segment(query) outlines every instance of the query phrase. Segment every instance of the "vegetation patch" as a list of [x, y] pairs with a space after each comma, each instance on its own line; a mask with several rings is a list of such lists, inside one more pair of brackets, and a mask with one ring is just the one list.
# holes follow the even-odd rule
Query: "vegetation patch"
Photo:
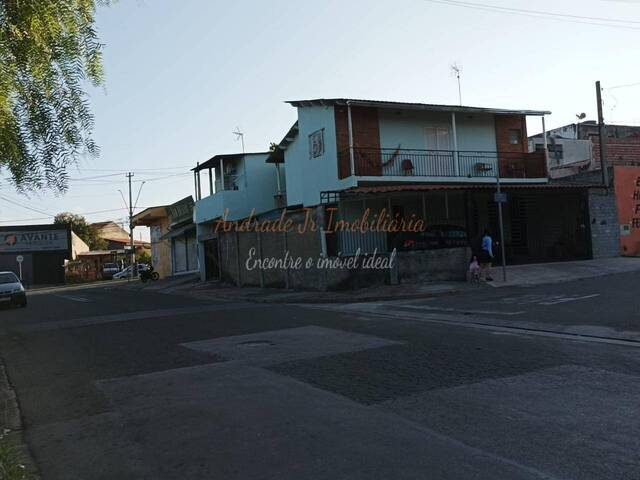
[[25, 466], [24, 458], [18, 446], [14, 443], [12, 438], [8, 435], [10, 431], [5, 429], [0, 436], [0, 479], [5, 480], [30, 480], [34, 478]]

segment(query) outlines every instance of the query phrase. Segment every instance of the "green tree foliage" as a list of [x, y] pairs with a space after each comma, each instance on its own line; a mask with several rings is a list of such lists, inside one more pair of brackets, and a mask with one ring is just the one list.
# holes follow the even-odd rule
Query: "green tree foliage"
[[88, 245], [91, 250], [103, 250], [107, 248], [107, 241], [97, 236], [96, 233], [83, 216], [67, 212], [63, 212], [56, 215], [53, 223], [61, 225], [70, 225], [73, 232], [77, 235]]
[[150, 254], [145, 250], [142, 251], [142, 252], [137, 255], [137, 263], [144, 264], [151, 264], [151, 259], [152, 261]]
[[93, 119], [85, 90], [89, 84], [99, 86], [104, 82], [101, 55], [102, 49], [94, 25], [95, 12], [97, 4], [108, 4], [110, 0], [0, 0], [0, 167], [7, 168], [17, 188], [25, 190], [49, 187], [59, 191], [65, 190], [67, 185], [67, 167], [76, 162], [80, 155], [97, 156], [98, 148], [91, 137]]

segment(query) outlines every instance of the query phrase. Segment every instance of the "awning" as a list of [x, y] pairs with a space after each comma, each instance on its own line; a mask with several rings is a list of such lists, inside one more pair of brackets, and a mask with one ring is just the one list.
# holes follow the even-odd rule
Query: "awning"
[[191, 232], [196, 230], [196, 225], [192, 223], [171, 230], [159, 238], [162, 240], [171, 239]]
[[[360, 193], [366, 194], [371, 193], [382, 193], [416, 191], [449, 190], [495, 190], [497, 186], [493, 183], [485, 184], [466, 184], [445, 185], [423, 184], [408, 184], [369, 186], [360, 186], [345, 190], [345, 194]], [[589, 188], [600, 187], [603, 185], [595, 184], [565, 184], [555, 183], [533, 184], [507, 184], [501, 183], [500, 187], [504, 190], [519, 189], [546, 189]]]
[[[488, 183], [484, 184], [405, 184], [360, 186], [338, 191], [329, 191], [321, 192], [321, 204], [325, 204], [334, 203], [345, 198], [379, 194], [420, 192], [431, 191], [495, 191], [496, 187], [495, 183]], [[580, 184], [558, 183], [524, 184], [507, 184], [501, 183], [500, 187], [504, 191], [520, 190], [553, 191], [572, 189], [604, 188], [601, 184]]]

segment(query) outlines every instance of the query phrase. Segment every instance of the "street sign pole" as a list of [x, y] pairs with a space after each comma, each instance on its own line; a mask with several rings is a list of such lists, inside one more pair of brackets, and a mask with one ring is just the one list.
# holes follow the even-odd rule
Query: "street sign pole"
[[500, 244], [501, 248], [502, 264], [503, 282], [507, 282], [506, 263], [505, 245], [504, 238], [504, 233], [503, 216], [502, 205], [504, 200], [502, 195], [500, 182], [499, 163], [499, 158], [496, 170], [497, 196], [496, 197], [498, 209], [498, 213], [500, 236]]
[[21, 282], [23, 281], [22, 264], [24, 258], [22, 255], [18, 255], [16, 258], [16, 260], [19, 266], [19, 277]]

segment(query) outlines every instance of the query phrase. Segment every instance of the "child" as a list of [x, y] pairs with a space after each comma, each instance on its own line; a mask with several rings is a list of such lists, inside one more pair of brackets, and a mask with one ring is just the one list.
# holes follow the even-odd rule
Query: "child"
[[474, 255], [470, 263], [469, 268], [469, 281], [474, 282], [478, 282], [480, 278], [480, 266], [478, 261], [477, 256]]

